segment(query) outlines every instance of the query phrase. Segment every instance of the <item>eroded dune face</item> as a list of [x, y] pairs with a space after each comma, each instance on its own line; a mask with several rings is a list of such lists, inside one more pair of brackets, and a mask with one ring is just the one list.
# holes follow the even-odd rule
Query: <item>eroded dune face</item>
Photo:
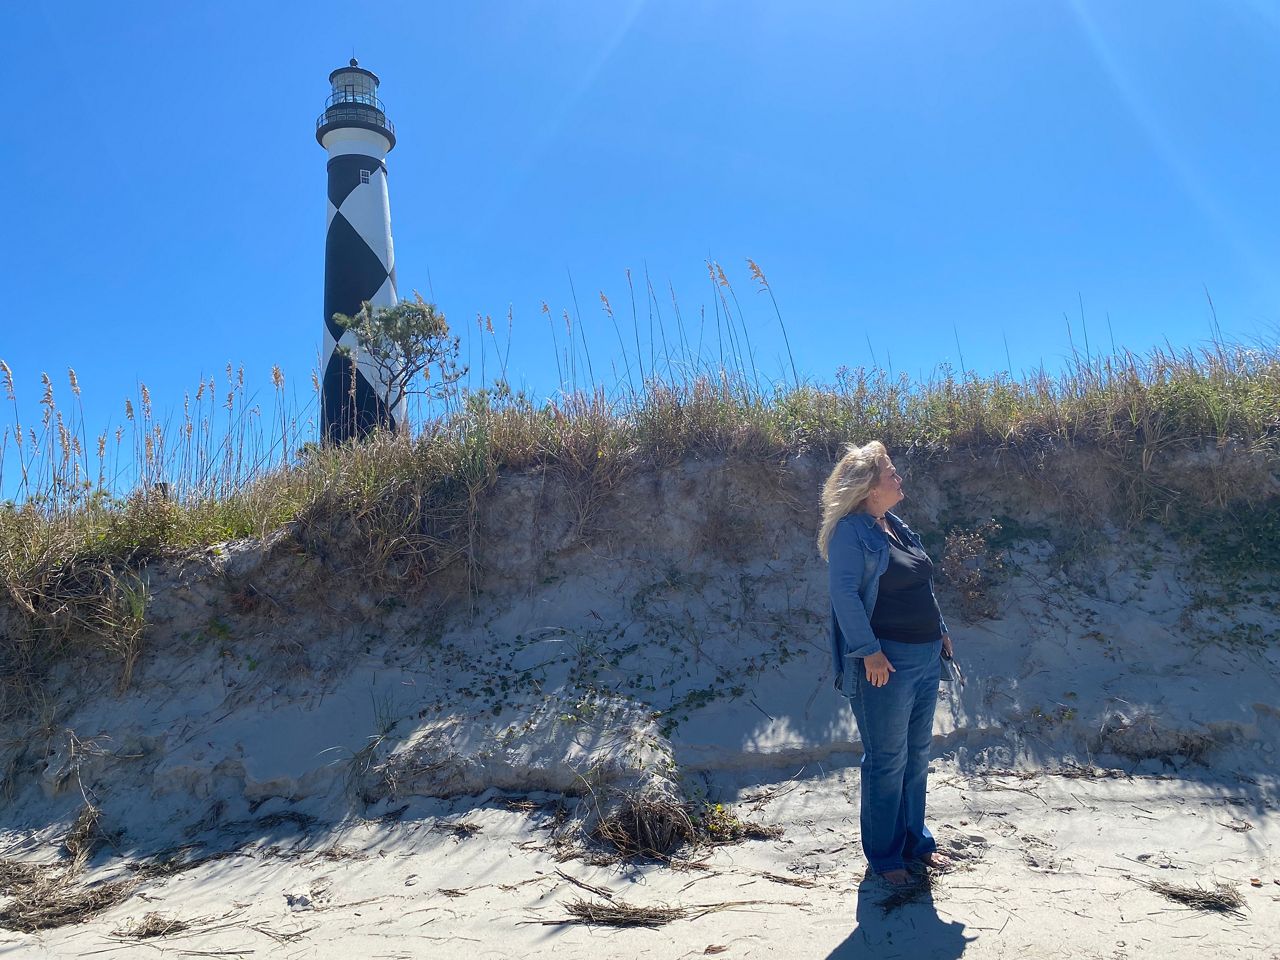
[[[944, 688], [936, 722], [931, 814], [966, 883], [929, 892], [961, 919], [940, 920], [929, 898], [869, 908], [856, 845], [857, 731], [829, 673], [827, 571], [815, 552], [816, 493], [830, 463], [804, 455], [781, 462], [715, 458], [611, 474], [524, 473], [500, 477], [471, 512], [414, 521], [399, 545], [331, 507], [280, 531], [138, 566], [146, 597], [143, 641], [123, 691], [119, 656], [87, 645], [38, 680], [27, 709], [6, 719], [5, 888], [0, 923], [28, 948], [62, 956], [98, 937], [190, 936], [193, 950], [250, 950], [255, 936], [340, 957], [375, 936], [421, 937], [418, 923], [439, 921], [434, 937], [536, 955], [545, 945], [512, 917], [542, 918], [571, 892], [635, 898], [610, 872], [565, 878], [564, 858], [611, 865], [619, 856], [590, 846], [611, 803], [652, 791], [687, 806], [711, 851], [750, 816], [765, 822], [748, 848], [713, 855], [699, 904], [740, 903], [745, 885], [771, 887], [710, 939], [828, 956], [857, 920], [863, 944], [998, 957], [1012, 941], [1027, 956], [1070, 938], [1102, 950], [1099, 931], [1120, 925], [1136, 888], [1156, 916], [1158, 870], [1209, 883], [1228, 867], [1270, 884], [1280, 715], [1280, 594], [1268, 552], [1247, 550], [1248, 523], [1212, 504], [1216, 490], [1275, 482], [1254, 463], [1211, 452], [1188, 457], [1143, 481], [1183, 492], [1185, 512], [1149, 520], [1100, 455], [1078, 452], [959, 461], [896, 459], [908, 468], [903, 514], [940, 564], [939, 592], [968, 681]], [[689, 878], [663, 861], [642, 868], [646, 890], [683, 903]], [[1216, 928], [1187, 943], [1146, 920], [1139, 932], [1174, 957], [1216, 941]], [[598, 944], [566, 935], [556, 949], [566, 957], [597, 955]], [[1088, 910], [1054, 912], [1071, 877]], [[0, 608], [0, 627], [19, 640], [23, 617], [12, 604]], [[625, 940], [617, 956], [653, 946]]]
[[[436, 532], [430, 572], [368, 568], [370, 548], [338, 518], [323, 528], [315, 518], [257, 541], [234, 542], [142, 567], [148, 598], [143, 648], [123, 694], [107, 657], [65, 661], [42, 685], [44, 713], [8, 720], [12, 825], [66, 819], [91, 792], [104, 814], [139, 845], [223, 819], [243, 819], [265, 801], [279, 799], [326, 818], [411, 798], [474, 795], [490, 789], [574, 794], [658, 778], [679, 781], [704, 771], [848, 763], [856, 754], [856, 729], [829, 676], [827, 571], [815, 552], [816, 492], [830, 464], [802, 455], [783, 462], [711, 458], [602, 478], [549, 472], [503, 476], [479, 503], [472, 523]], [[1120, 523], [1124, 497], [1099, 455], [1060, 454], [966, 462], [910, 461], [902, 515], [923, 533], [942, 570], [940, 593], [968, 679], [963, 689], [947, 689], [936, 722], [936, 750], [966, 770], [1119, 767], [1161, 771], [1247, 767], [1272, 776], [1279, 723], [1275, 664], [1279, 593], [1269, 570], [1216, 569], [1187, 521]], [[1201, 454], [1150, 479], [1185, 486], [1188, 502], [1259, 468]], [[1210, 508], [1187, 514], [1215, 531]]]

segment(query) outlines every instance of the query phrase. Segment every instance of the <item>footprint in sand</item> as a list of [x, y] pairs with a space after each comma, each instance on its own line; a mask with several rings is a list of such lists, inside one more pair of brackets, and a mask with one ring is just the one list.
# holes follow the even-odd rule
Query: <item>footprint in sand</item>
[[1057, 850], [1050, 843], [1032, 835], [1024, 835], [1020, 839], [1023, 846], [1022, 855], [1025, 863], [1033, 870], [1038, 872], [1053, 873], [1060, 872], [1062, 863], [1052, 855]]
[[955, 859], [961, 861], [968, 861], [980, 858], [984, 853], [989, 844], [988, 840], [980, 834], [972, 833], [970, 834], [959, 834], [945, 838], [942, 842], [943, 848]]

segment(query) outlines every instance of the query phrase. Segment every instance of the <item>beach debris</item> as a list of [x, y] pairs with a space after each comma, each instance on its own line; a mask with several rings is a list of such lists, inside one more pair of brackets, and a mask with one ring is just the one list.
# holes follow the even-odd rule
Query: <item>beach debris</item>
[[129, 919], [113, 932], [112, 936], [122, 939], [141, 940], [167, 936], [187, 930], [191, 926], [188, 922], [175, 917], [166, 917], [161, 913], [153, 911], [145, 914], [139, 919]]
[[813, 888], [819, 886], [818, 882], [812, 879], [803, 877], [781, 875], [766, 871], [758, 871], [754, 874], [771, 882], [787, 885], [805, 888]]
[[763, 825], [743, 819], [723, 804], [696, 805], [680, 797], [664, 785], [628, 793], [620, 792], [614, 809], [598, 823], [592, 833], [593, 838], [603, 842], [625, 857], [645, 857], [663, 859], [685, 844], [715, 846], [750, 840], [778, 839], [784, 833], [781, 827]]
[[687, 908], [662, 905], [637, 906], [614, 900], [603, 902], [578, 899], [565, 904], [571, 918], [554, 923], [581, 923], [619, 927], [637, 926], [656, 927], [691, 916]]
[[786, 902], [759, 900], [726, 901], [685, 906], [675, 906], [664, 904], [640, 906], [614, 899], [604, 903], [578, 899], [564, 905], [570, 917], [557, 920], [540, 921], [544, 925], [560, 925], [578, 923], [618, 927], [657, 927], [680, 919], [696, 919], [710, 913], [746, 906], [768, 905], [777, 906], [804, 906], [802, 902]]
[[689, 811], [687, 803], [664, 788], [651, 788], [629, 793], [621, 793], [616, 807], [598, 823], [592, 837], [609, 845], [626, 857], [665, 857], [681, 845], [695, 840], [698, 833]]
[[91, 886], [81, 886], [63, 871], [50, 871], [41, 875], [38, 880], [13, 895], [13, 899], [0, 912], [0, 928], [27, 933], [84, 921], [92, 915], [115, 905], [128, 898], [137, 882], [133, 879], [119, 880]]
[[1181, 885], [1158, 880], [1152, 881], [1138, 879], [1137, 882], [1158, 894], [1170, 900], [1201, 911], [1242, 915], [1240, 908], [1245, 904], [1242, 896], [1229, 884], [1218, 882], [1211, 890], [1197, 885]]
[[610, 901], [614, 901], [614, 895], [610, 892], [602, 888], [597, 887], [575, 878], [561, 870], [557, 869], [555, 872], [561, 878], [578, 887], [603, 898]]
[[478, 823], [462, 820], [440, 821], [433, 825], [431, 829], [436, 832], [450, 833], [457, 840], [462, 840], [473, 836], [481, 832], [483, 828]]
[[693, 819], [701, 839], [714, 845], [732, 843], [750, 839], [756, 840], [777, 839], [783, 835], [782, 827], [775, 826], [767, 826], [743, 820], [729, 809], [718, 803], [703, 808]]

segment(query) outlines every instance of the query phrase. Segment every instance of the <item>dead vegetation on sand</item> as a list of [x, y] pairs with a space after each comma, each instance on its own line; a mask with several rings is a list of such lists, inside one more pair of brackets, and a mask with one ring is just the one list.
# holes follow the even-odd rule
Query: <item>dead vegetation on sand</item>
[[1184, 885], [1171, 883], [1164, 881], [1151, 881], [1139, 879], [1137, 882], [1169, 900], [1200, 911], [1241, 915], [1241, 909], [1244, 905], [1243, 897], [1230, 885], [1219, 882], [1212, 888], [1207, 889], [1198, 885]]
[[127, 920], [111, 934], [118, 939], [143, 940], [172, 935], [188, 930], [191, 924], [176, 917], [167, 917], [155, 911], [144, 914], [141, 918]]
[[783, 834], [780, 827], [763, 825], [742, 819], [723, 804], [695, 804], [664, 787], [617, 792], [611, 812], [600, 819], [590, 834], [591, 838], [604, 844], [625, 858], [666, 859], [682, 847], [714, 846], [750, 840], [778, 839]]
[[686, 906], [659, 904], [642, 906], [625, 903], [615, 899], [605, 902], [591, 901], [579, 898], [564, 905], [569, 917], [564, 919], [543, 921], [547, 926], [576, 923], [615, 927], [658, 927], [677, 920], [696, 919], [707, 914], [740, 907], [763, 905], [788, 906], [804, 906], [800, 903], [752, 900], [715, 902]]

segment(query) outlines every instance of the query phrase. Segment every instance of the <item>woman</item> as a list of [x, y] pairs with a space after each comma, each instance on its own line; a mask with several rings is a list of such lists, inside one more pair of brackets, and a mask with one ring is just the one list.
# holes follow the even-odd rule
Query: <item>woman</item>
[[941, 870], [950, 865], [924, 823], [927, 772], [940, 673], [940, 655], [951, 656], [951, 641], [932, 589], [932, 566], [919, 537], [889, 510], [903, 499], [902, 482], [881, 441], [875, 441], [849, 449], [826, 480], [822, 496], [823, 517], [818, 539], [819, 551], [828, 562], [833, 613], [832, 650], [837, 688], [849, 699], [863, 743], [861, 770], [861, 843], [871, 868], [892, 885], [908, 884], [910, 863]]

